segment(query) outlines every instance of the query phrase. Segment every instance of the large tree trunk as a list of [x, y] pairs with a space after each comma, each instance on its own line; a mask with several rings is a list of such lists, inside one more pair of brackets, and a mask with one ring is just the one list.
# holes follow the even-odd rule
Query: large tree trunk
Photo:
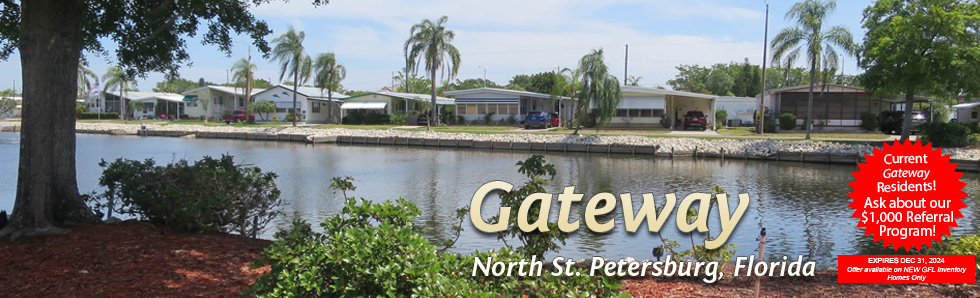
[[328, 109], [328, 116], [327, 123], [333, 123], [334, 116], [332, 110], [333, 103], [332, 102], [332, 91], [329, 89], [327, 89], [328, 97], [327, 103]]
[[812, 126], [809, 122], [811, 121], [812, 117], [812, 111], [814, 92], [814, 87], [816, 76], [816, 61], [815, 59], [811, 61], [810, 82], [808, 100], [807, 116], [804, 120], [804, 125], [806, 128], [806, 135], [805, 139], [809, 140], [811, 137], [811, 130]]
[[85, 8], [84, 1], [42, 0], [22, 1], [22, 14], [19, 50], [21, 58], [23, 81], [23, 111], [16, 199], [9, 223], [0, 233], [0, 238], [15, 239], [21, 236], [67, 233], [53, 224], [65, 222], [80, 222], [97, 220], [78, 195], [75, 166], [75, 150], [74, 87], [77, 83], [77, 69], [82, 45], [81, 13]]
[[914, 96], [916, 90], [910, 89], [906, 91], [905, 101], [905, 105], [903, 119], [902, 128], [902, 132], [900, 142], [904, 142], [909, 139], [911, 126]]
[[436, 118], [436, 111], [437, 107], [436, 100], [437, 97], [436, 92], [436, 82], [435, 80], [436, 70], [434, 67], [431, 71], [431, 98], [430, 115], [429, 119], [428, 124], [430, 128], [434, 125]]

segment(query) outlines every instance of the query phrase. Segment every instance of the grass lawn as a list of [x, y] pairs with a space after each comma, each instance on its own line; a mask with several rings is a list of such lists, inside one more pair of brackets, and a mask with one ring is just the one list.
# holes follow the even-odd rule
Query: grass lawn
[[233, 123], [229, 125], [222, 121], [209, 121], [207, 124], [203, 121], [173, 121], [171, 122], [150, 122], [162, 125], [168, 125], [172, 124], [177, 125], [196, 125], [219, 126], [246, 127], [274, 127], [287, 126], [292, 124], [290, 123], [277, 123], [261, 123], [251, 124], [243, 122]]
[[373, 130], [384, 130], [393, 128], [399, 125], [361, 125], [339, 124], [324, 124], [317, 126], [312, 128], [322, 129], [339, 128], [356, 129]]
[[[818, 139], [844, 139], [867, 140], [882, 140], [890, 137], [889, 135], [878, 133], [849, 133], [823, 132], [816, 130], [811, 133], [811, 138]], [[725, 136], [757, 136], [755, 128], [745, 127], [721, 129], [718, 129], [717, 134]], [[763, 138], [779, 139], [788, 138], [804, 138], [807, 133], [794, 130], [791, 132], [769, 133], [758, 137]]]

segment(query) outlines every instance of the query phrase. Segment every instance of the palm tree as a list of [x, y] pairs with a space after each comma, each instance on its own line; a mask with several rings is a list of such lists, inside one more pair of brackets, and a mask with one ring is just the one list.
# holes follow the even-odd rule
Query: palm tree
[[126, 94], [132, 87], [137, 85], [136, 81], [124, 71], [118, 67], [113, 66], [109, 68], [102, 78], [105, 83], [104, 91], [114, 89], [120, 91], [120, 105], [121, 111], [120, 116], [124, 121], [128, 120], [127, 113], [127, 104], [125, 101]]
[[431, 128], [436, 118], [436, 74], [438, 70], [448, 68], [450, 80], [458, 74], [461, 60], [459, 51], [452, 43], [455, 36], [454, 32], [445, 28], [444, 24], [448, 21], [448, 16], [442, 16], [436, 22], [426, 19], [419, 23], [412, 26], [410, 32], [410, 37], [405, 43], [404, 47], [407, 72], [417, 73], [419, 65], [424, 62], [426, 70], [430, 76], [431, 108], [429, 122]]
[[[836, 7], [836, 2], [832, 0], [825, 2], [817, 0], [806, 0], [795, 4], [786, 14], [786, 19], [796, 19], [797, 27], [784, 28], [772, 41], [773, 55], [773, 64], [780, 64], [780, 60], [805, 54], [810, 66], [810, 85], [808, 99], [807, 118], [803, 121], [807, 122], [812, 120], [813, 91], [817, 76], [816, 71], [825, 55], [837, 55], [833, 48], [838, 47], [845, 53], [849, 55], [856, 53], [856, 45], [849, 30], [842, 26], [834, 26], [825, 31], [823, 29], [823, 24]], [[806, 139], [810, 139], [812, 127], [806, 122]]]
[[79, 62], [77, 70], [78, 82], [78, 93], [80, 98], [83, 98], [87, 96], [87, 94], [91, 92], [91, 87], [92, 83], [98, 84], [99, 80], [98, 75], [93, 71], [87, 68], [88, 64], [86, 60], [83, 57]]
[[242, 58], [234, 64], [231, 70], [232, 72], [232, 79], [236, 84], [243, 83], [245, 88], [245, 106], [243, 109], [247, 110], [250, 104], [251, 98], [252, 87], [254, 83], [253, 79], [257, 66], [244, 58]]
[[643, 76], [635, 76], [631, 75], [627, 77], [627, 84], [625, 85], [632, 86], [639, 86], [639, 81], [643, 79]]
[[341, 82], [346, 78], [346, 70], [344, 66], [337, 63], [335, 55], [332, 51], [327, 53], [321, 53], [315, 60], [314, 66], [315, 78], [315, 86], [320, 88], [322, 98], [324, 89], [326, 89], [328, 100], [328, 120], [332, 120], [333, 116], [332, 109], [332, 94], [334, 90], [339, 90], [341, 86]]
[[287, 32], [278, 37], [273, 40], [275, 44], [272, 54], [272, 59], [279, 62], [281, 66], [280, 81], [288, 74], [293, 76], [293, 83], [294, 87], [293, 92], [293, 125], [295, 128], [298, 116], [297, 107], [297, 86], [301, 84], [300, 77], [304, 72], [304, 68], [306, 68], [306, 78], [308, 78], [309, 69], [308, 65], [309, 57], [304, 54], [304, 47], [302, 44], [306, 34], [302, 30], [297, 33], [291, 25]]
[[608, 66], [604, 63], [603, 49], [597, 49], [582, 57], [579, 63], [578, 71], [581, 75], [580, 82], [579, 103], [577, 107], [576, 116], [576, 128], [573, 134], [577, 134], [582, 125], [583, 121], [588, 118], [588, 113], [593, 109], [597, 110], [597, 125], [601, 125], [607, 123], [615, 115], [616, 109], [622, 98], [622, 94], [618, 79], [614, 76], [608, 73]]
[[[265, 121], [268, 117], [268, 113], [275, 112], [276, 108], [275, 104], [270, 101], [266, 100], [261, 100], [249, 106], [248, 111], [249, 114], [254, 113], [259, 113], [260, 117]], [[261, 114], [263, 113], [267, 114], [264, 116]]]

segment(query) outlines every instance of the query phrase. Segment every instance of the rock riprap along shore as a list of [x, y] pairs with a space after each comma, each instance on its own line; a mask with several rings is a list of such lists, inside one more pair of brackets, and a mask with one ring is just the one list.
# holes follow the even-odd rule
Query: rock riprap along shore
[[[869, 145], [862, 145], [831, 142], [767, 140], [761, 139], [701, 139], [695, 138], [649, 137], [629, 135], [613, 136], [592, 136], [557, 134], [519, 133], [476, 134], [402, 130], [398, 129], [377, 130], [337, 128], [321, 129], [306, 127], [245, 127], [190, 125], [155, 125], [147, 124], [146, 129], [152, 131], [169, 131], [191, 133], [241, 133], [275, 135], [281, 134], [292, 135], [305, 135], [309, 138], [334, 137], [342, 136], [376, 138], [407, 138], [467, 141], [481, 141], [527, 143], [543, 143], [587, 145], [657, 146], [663, 151], [691, 152], [696, 150], [701, 153], [712, 154], [747, 155], [767, 157], [780, 152], [827, 153], [840, 154], [871, 154], [874, 148]], [[76, 123], [76, 129], [80, 131], [92, 131], [121, 134], [137, 134], [141, 129], [141, 124], [93, 123]], [[952, 159], [975, 161], [980, 160], [980, 150], [974, 149], [944, 148], [944, 154], [952, 154]]]

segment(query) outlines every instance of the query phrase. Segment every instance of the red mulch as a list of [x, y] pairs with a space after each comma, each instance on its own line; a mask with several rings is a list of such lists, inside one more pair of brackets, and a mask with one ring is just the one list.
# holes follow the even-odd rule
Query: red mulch
[[142, 223], [121, 223], [76, 227], [66, 236], [19, 240], [13, 243], [0, 242], [0, 297], [95, 297], [100, 294], [105, 297], [239, 297], [240, 293], [269, 268], [251, 269], [247, 268], [271, 242], [229, 235], [186, 234], [174, 233]]
[[[130, 223], [75, 227], [69, 235], [21, 240], [13, 243], [0, 242], [0, 297], [96, 297], [100, 294], [105, 297], [236, 297], [269, 268], [251, 269], [247, 268], [271, 242], [221, 234], [192, 234], [176, 233], [142, 223]], [[762, 279], [762, 297], [980, 297], [980, 288], [976, 284], [963, 286], [916, 284], [838, 284], [836, 272], [817, 272], [816, 277], [768, 277]], [[714, 284], [706, 284], [697, 278], [637, 278], [627, 280], [623, 289], [637, 297], [754, 297], [754, 278], [733, 278], [731, 272], [726, 272], [725, 277]]]
[[[980, 288], [975, 284], [964, 285], [934, 284], [838, 284], [836, 271], [817, 271], [814, 277], [762, 277], [760, 288], [760, 297], [980, 297]], [[723, 279], [712, 284], [706, 284], [698, 278], [638, 278], [627, 280], [622, 288], [635, 297], [755, 297], [755, 277], [733, 277], [730, 266]]]

